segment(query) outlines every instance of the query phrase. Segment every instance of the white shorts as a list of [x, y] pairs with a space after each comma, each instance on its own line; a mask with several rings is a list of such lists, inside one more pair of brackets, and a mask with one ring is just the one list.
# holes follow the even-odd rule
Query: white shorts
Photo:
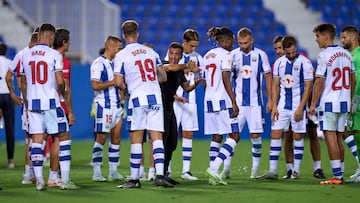
[[243, 127], [244, 127], [246, 122], [247, 122], [248, 128], [250, 133], [263, 133], [262, 113], [262, 111], [261, 106], [241, 106], [239, 108], [238, 121], [239, 125], [239, 128], [242, 132]]
[[38, 134], [45, 133], [45, 132], [51, 135], [63, 132], [68, 132], [69, 130], [68, 122], [63, 109], [61, 108], [63, 107], [58, 107], [55, 109], [36, 111], [28, 111], [29, 135], [30, 134]]
[[26, 113], [26, 111], [24, 107], [22, 107], [21, 122], [22, 120], [22, 130], [25, 130], [23, 131], [28, 132], [29, 129], [28, 124], [28, 119]]
[[95, 132], [97, 132], [110, 133], [111, 129], [112, 129], [117, 125], [121, 118], [123, 114], [123, 110], [122, 108], [114, 109], [110, 109], [104, 108], [100, 105], [97, 103], [96, 102], [95, 109], [95, 117], [96, 115], [95, 124]]
[[219, 135], [228, 134], [234, 132], [239, 132], [237, 117], [235, 118], [230, 118], [231, 113], [233, 109], [228, 109], [224, 110], [215, 112], [205, 112], [204, 117], [204, 134], [206, 135], [221, 134]]
[[182, 129], [182, 130], [187, 131], [197, 131], [199, 130], [198, 121], [197, 108], [197, 104], [195, 103], [183, 103], [176, 101], [175, 101], [173, 106], [177, 122], [177, 127], [179, 128], [181, 123]]
[[320, 119], [320, 129], [326, 131], [324, 130], [333, 131], [344, 132], [345, 130], [345, 126], [347, 113], [343, 113], [325, 112], [320, 112], [319, 121]]
[[294, 113], [295, 111], [283, 109], [278, 109], [279, 113], [278, 120], [274, 121], [271, 128], [273, 130], [283, 130], [289, 127], [289, 123], [291, 123], [292, 131], [296, 133], [306, 133], [307, 128], [306, 127], [306, 121], [307, 123], [306, 116], [306, 112], [304, 109], [303, 115], [303, 119], [297, 122], [295, 122], [294, 117]]
[[157, 105], [135, 107], [131, 109], [128, 109], [127, 120], [127, 124], [126, 122], [127, 129], [131, 131], [138, 130], [151, 130], [155, 131], [164, 132], [164, 119], [163, 108], [162, 104], [155, 104]]

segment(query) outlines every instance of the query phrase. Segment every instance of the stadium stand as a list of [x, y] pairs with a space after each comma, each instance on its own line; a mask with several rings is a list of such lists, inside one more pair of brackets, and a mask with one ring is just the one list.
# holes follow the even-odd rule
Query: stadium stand
[[[121, 15], [122, 21], [128, 19], [134, 19], [139, 22], [141, 31], [140, 42], [148, 42], [153, 44], [162, 58], [166, 53], [167, 47], [171, 41], [181, 41], [181, 36], [184, 30], [188, 28], [196, 29], [200, 35], [200, 44], [198, 48], [199, 53], [203, 54], [212, 47], [215, 43], [210, 43], [206, 33], [209, 28], [215, 26], [227, 26], [235, 32], [242, 27], [248, 27], [254, 32], [255, 42], [256, 46], [265, 50], [268, 54], [271, 62], [276, 58], [272, 45], [272, 41], [275, 36], [281, 34], [286, 34], [286, 30], [285, 26], [276, 21], [272, 12], [264, 8], [262, 0], [233, 0], [229, 1], [213, 0], [202, 0], [196, 1], [180, 0], [136, 0], [132, 1], [116, 0], [112, 0], [112, 2], [119, 4], [121, 8]], [[233, 46], [237, 47], [237, 43]]]
[[342, 27], [349, 24], [356, 25], [360, 25], [360, 0], [304, 0], [308, 8], [314, 11], [318, 11], [322, 13], [322, 22], [330, 22], [336, 25], [337, 29], [337, 35], [339, 35]]

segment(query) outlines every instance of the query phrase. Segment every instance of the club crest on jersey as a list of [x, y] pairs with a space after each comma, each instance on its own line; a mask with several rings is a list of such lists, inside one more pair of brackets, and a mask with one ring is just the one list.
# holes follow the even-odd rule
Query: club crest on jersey
[[283, 77], [282, 81], [282, 85], [283, 84], [285, 88], [292, 88], [294, 85], [295, 80], [294, 79], [292, 75], [288, 74], [287, 74]]
[[251, 66], [247, 65], [245, 65], [241, 67], [239, 72], [241, 76], [245, 79], [247, 79], [251, 77], [254, 71], [253, 71]]
[[299, 70], [299, 66], [297, 65], [295, 65], [294, 68], [295, 71], [298, 71]]
[[252, 57], [251, 61], [252, 59], [252, 62], [256, 62], [257, 61], [257, 57]]

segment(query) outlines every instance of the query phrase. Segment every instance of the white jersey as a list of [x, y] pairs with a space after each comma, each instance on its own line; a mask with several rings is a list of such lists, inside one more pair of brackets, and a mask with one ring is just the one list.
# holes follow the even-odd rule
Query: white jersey
[[240, 106], [262, 106], [262, 78], [264, 73], [270, 73], [271, 69], [269, 62], [268, 57], [265, 52], [257, 48], [253, 48], [250, 52], [246, 54], [239, 49], [241, 48], [237, 48], [231, 52], [233, 56], [234, 65], [235, 83], [235, 93], [237, 104]]
[[[198, 53], [194, 51], [193, 53], [187, 54], [184, 53], [182, 57], [179, 62], [179, 64], [185, 64], [189, 62], [190, 61], [194, 61], [201, 71], [202, 69], [201, 67], [203, 63], [203, 59], [202, 56]], [[179, 86], [176, 92], [176, 95], [180, 97], [185, 97], [187, 101], [187, 103], [191, 103], [192, 104], [196, 103], [196, 93], [194, 88], [194, 90], [189, 92], [189, 93], [185, 91], [184, 90], [181, 86]], [[202, 75], [200, 70], [200, 73], [195, 73], [190, 71], [184, 74], [186, 79], [189, 83], [189, 85], [191, 85], [195, 84], [195, 78], [199, 76], [200, 75]]]
[[158, 104], [162, 104], [162, 100], [160, 86], [157, 77], [156, 69], [157, 65], [162, 64], [158, 54], [152, 49], [138, 43], [133, 43], [126, 45], [126, 47], [117, 53], [114, 60], [114, 66], [115, 64], [114, 73], [119, 74], [124, 76], [130, 96], [128, 106], [130, 109], [134, 107], [153, 105]]
[[204, 112], [214, 112], [227, 109], [232, 107], [230, 98], [226, 91], [223, 83], [222, 72], [225, 71], [231, 71], [232, 61], [232, 57], [230, 52], [221, 47], [217, 47], [207, 52], [204, 57], [204, 77], [206, 81], [206, 86], [204, 100]]
[[329, 46], [319, 53], [317, 60], [318, 65], [316, 71], [316, 77], [326, 78], [325, 80], [324, 89], [321, 96], [320, 103], [320, 107], [322, 111], [329, 112], [340, 112], [344, 113], [350, 111], [350, 97], [351, 92], [350, 73], [355, 72], [354, 67], [352, 61], [352, 57], [350, 53], [346, 50], [339, 46], [335, 45], [336, 46]]
[[9, 94], [9, 90], [5, 80], [5, 77], [7, 73], [8, 67], [10, 66], [11, 62], [11, 60], [7, 58], [3, 55], [1, 55], [0, 58], [0, 94]]
[[278, 103], [278, 108], [290, 110], [294, 110], [295, 111], [298, 107], [301, 101], [305, 88], [305, 81], [313, 81], [313, 68], [312, 64], [310, 60], [304, 56], [299, 53], [293, 61], [289, 61], [285, 55], [277, 59], [274, 64], [274, 77], [280, 77], [280, 97]]
[[59, 95], [57, 89], [57, 84], [55, 76], [55, 71], [62, 71], [63, 67], [63, 63], [62, 56], [59, 52], [51, 48], [47, 45], [39, 44], [33, 47], [22, 56], [20, 69], [20, 73], [26, 76], [27, 86], [27, 98], [28, 110], [32, 111], [41, 110], [45, 110], [54, 109], [60, 106]]
[[[103, 56], [99, 56], [91, 65], [91, 72], [90, 76], [92, 81], [106, 82], [111, 81], [114, 79], [114, 63]], [[94, 89], [94, 101], [104, 108], [109, 109], [116, 109], [121, 108], [121, 101], [119, 89], [114, 86], [111, 86], [107, 88], [102, 90], [96, 91]]]
[[12, 62], [9, 67], [9, 71], [15, 74], [16, 75], [19, 70], [20, 72], [20, 65], [21, 59], [24, 54], [25, 53], [29, 50], [31, 49], [29, 47], [25, 47], [16, 54]]

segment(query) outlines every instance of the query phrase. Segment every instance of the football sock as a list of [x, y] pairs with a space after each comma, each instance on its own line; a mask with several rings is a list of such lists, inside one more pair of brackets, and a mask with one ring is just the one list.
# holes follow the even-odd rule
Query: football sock
[[357, 149], [357, 144], [355, 139], [356, 135], [354, 136], [355, 135], [351, 135], [349, 136], [344, 140], [350, 150], [352, 154], [355, 158], [357, 161], [358, 163], [359, 161]]
[[59, 143], [60, 147], [59, 154], [59, 161], [60, 165], [61, 177], [62, 182], [66, 183], [69, 182], [69, 176], [71, 160], [71, 140], [66, 140], [64, 141], [60, 141]]
[[256, 173], [257, 174], [260, 162], [260, 160], [262, 152], [262, 141], [260, 136], [259, 138], [251, 139], [252, 145], [252, 173]]
[[164, 148], [163, 141], [161, 140], [154, 140], [153, 143], [153, 149], [154, 163], [155, 167], [156, 175], [164, 175], [164, 161], [165, 157], [164, 152]]
[[101, 168], [103, 156], [103, 145], [97, 142], [95, 142], [93, 147], [92, 160], [93, 166], [94, 176], [102, 176], [101, 172]]
[[271, 139], [270, 148], [270, 163], [269, 172], [271, 172], [275, 174], [277, 174], [278, 164], [278, 162], [281, 150], [281, 139]]
[[192, 155], [192, 139], [182, 138], [182, 148], [183, 164], [182, 173], [184, 173], [190, 171], [190, 167]]
[[224, 160], [232, 154], [233, 150], [237, 144], [235, 140], [231, 138], [227, 138], [223, 145], [219, 151], [218, 155], [215, 159], [210, 166], [210, 170], [214, 171], [218, 171], [220, 167]]
[[210, 159], [210, 166], [211, 164], [215, 159], [218, 155], [220, 147], [220, 143], [212, 141], [210, 143], [209, 155]]
[[35, 176], [37, 179], [37, 180], [41, 178], [42, 180], [43, 174], [43, 169], [42, 171], [43, 163], [43, 148], [42, 150], [43, 145], [38, 143], [32, 143], [32, 147], [31, 156], [32, 163]]
[[130, 161], [131, 179], [134, 180], [138, 180], [139, 178], [139, 172], [140, 164], [142, 157], [142, 145], [141, 143], [137, 143], [135, 144], [131, 144], [131, 150]]
[[300, 168], [304, 151], [304, 139], [300, 139], [302, 140], [294, 140], [294, 171], [298, 172], [298, 173], [300, 172]]
[[330, 162], [332, 169], [333, 177], [337, 178], [338, 179], [342, 179], [343, 177], [343, 173], [341, 168], [341, 164], [340, 160], [330, 160]]
[[110, 144], [112, 143], [110, 143], [108, 151], [109, 170], [109, 174], [117, 173], [117, 169], [119, 164], [120, 153], [119, 155], [120, 149], [120, 145]]

